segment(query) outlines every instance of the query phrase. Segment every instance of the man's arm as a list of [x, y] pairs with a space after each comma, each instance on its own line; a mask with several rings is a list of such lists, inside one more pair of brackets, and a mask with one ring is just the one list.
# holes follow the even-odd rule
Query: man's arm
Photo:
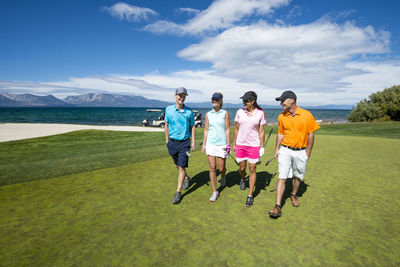
[[308, 141], [306, 149], [306, 153], [308, 158], [310, 158], [314, 142], [314, 132], [312, 132], [308, 134]]
[[191, 128], [191, 132], [192, 142], [191, 149], [192, 151], [195, 150], [196, 146], [195, 145], [195, 128], [196, 128], [194, 124]]
[[169, 131], [168, 122], [165, 122], [164, 129], [166, 143], [170, 142], [169, 141]]
[[277, 134], [276, 143], [275, 154], [275, 158], [278, 159], [279, 153], [279, 149], [281, 144], [283, 140], [283, 134], [279, 134], [279, 133]]

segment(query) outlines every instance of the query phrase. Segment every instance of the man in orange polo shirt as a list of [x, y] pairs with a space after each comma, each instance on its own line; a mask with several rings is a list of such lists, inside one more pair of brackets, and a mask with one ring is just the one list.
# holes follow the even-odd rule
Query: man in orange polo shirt
[[300, 183], [304, 178], [307, 161], [310, 157], [314, 142], [314, 132], [320, 128], [313, 116], [309, 111], [301, 108], [296, 105], [297, 97], [295, 93], [291, 91], [285, 91], [275, 100], [280, 101], [284, 112], [281, 113], [278, 118], [279, 128], [276, 142], [275, 157], [278, 161], [279, 169], [279, 177], [277, 184], [276, 204], [274, 208], [269, 211], [270, 216], [276, 218], [281, 216], [281, 202], [283, 194], [285, 190], [285, 182], [287, 178], [292, 178], [293, 187], [290, 198], [293, 206], [297, 208], [300, 204], [297, 195]]

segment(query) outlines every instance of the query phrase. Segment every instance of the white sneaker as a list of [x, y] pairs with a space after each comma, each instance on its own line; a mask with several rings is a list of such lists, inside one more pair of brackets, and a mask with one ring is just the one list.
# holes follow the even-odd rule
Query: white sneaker
[[219, 182], [220, 182], [220, 186], [223, 187], [225, 187], [226, 183], [226, 176], [225, 176], [221, 178]]
[[209, 201], [214, 202], [216, 201], [219, 196], [219, 192], [217, 190], [215, 193], [214, 191], [210, 199], [209, 200]]

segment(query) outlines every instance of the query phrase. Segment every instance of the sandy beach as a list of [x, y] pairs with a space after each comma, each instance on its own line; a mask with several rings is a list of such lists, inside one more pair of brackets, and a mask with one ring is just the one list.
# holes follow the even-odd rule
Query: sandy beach
[[161, 132], [165, 129], [161, 128], [144, 127], [136, 126], [104, 126], [88, 125], [66, 124], [56, 124], [34, 123], [5, 123], [0, 125], [0, 142], [4, 142], [18, 140], [40, 137], [61, 134], [74, 131], [81, 130], [86, 130], [90, 129], [99, 130], [122, 131], [134, 131], [157, 132]]

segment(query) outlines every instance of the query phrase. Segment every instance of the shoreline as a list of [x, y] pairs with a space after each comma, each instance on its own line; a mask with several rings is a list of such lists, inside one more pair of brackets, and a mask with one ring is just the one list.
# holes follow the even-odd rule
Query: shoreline
[[162, 132], [165, 130], [162, 128], [149, 127], [135, 126], [125, 126], [103, 125], [86, 125], [76, 124], [44, 123], [0, 123], [0, 142], [4, 142], [20, 140], [54, 135], [66, 133], [81, 130], [99, 130], [120, 131], [143, 132]]
[[[162, 132], [165, 130], [162, 128], [154, 127], [132, 126], [104, 125], [91, 125], [77, 124], [55, 123], [18, 123], [0, 122], [0, 142], [4, 142], [21, 140], [42, 137], [55, 135], [81, 130], [97, 130], [120, 131], [143, 132]], [[319, 124], [346, 124], [350, 122], [324, 121], [320, 121]], [[272, 123], [267, 123], [266, 126], [276, 126], [279, 124], [274, 122]]]

